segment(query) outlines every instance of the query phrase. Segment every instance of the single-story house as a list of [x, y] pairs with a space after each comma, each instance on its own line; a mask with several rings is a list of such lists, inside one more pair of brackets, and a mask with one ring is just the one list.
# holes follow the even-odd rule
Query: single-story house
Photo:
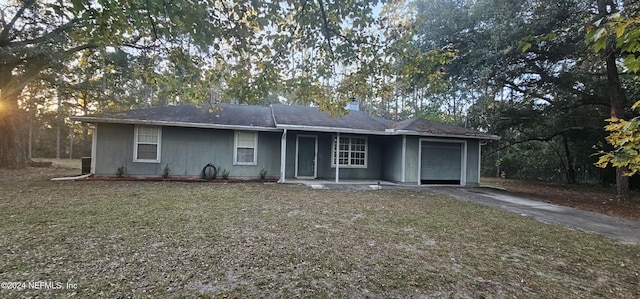
[[200, 108], [193, 105], [181, 105], [77, 116], [71, 119], [94, 124], [92, 147], [91, 173], [96, 176], [115, 176], [118, 168], [124, 169], [127, 176], [162, 176], [164, 167], [169, 166], [171, 176], [199, 177], [207, 164], [211, 163], [221, 170], [227, 170], [231, 178], [257, 178], [262, 173], [283, 182], [294, 179], [359, 180], [380, 180], [412, 185], [431, 184], [448, 184], [475, 186], [479, 184], [481, 145], [483, 141], [500, 139], [498, 136], [469, 129], [417, 118], [397, 122], [368, 115], [352, 105], [348, 113], [341, 117], [334, 117], [313, 107], [274, 104], [270, 106], [217, 104], [209, 108]]

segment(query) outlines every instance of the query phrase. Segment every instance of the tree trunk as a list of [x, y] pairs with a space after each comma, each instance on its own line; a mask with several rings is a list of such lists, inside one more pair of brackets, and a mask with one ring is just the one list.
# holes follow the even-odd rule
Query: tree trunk
[[56, 130], [56, 154], [55, 158], [58, 159], [60, 159], [60, 127], [57, 127]]
[[16, 98], [15, 102], [11, 97], [0, 99], [0, 168], [5, 168], [16, 169], [26, 167], [28, 162], [26, 150], [25, 137], [25, 123], [26, 118], [24, 112], [19, 110]]
[[[615, 40], [608, 39], [607, 42], [607, 46], [605, 54], [605, 58], [609, 96], [611, 107], [611, 112], [610, 114], [612, 118], [625, 118], [624, 103], [624, 99], [622, 95], [622, 91], [616, 61]], [[623, 174], [628, 170], [625, 168], [617, 167], [616, 172], [617, 200], [628, 201], [631, 197], [629, 186], [629, 178]], [[601, 17], [605, 17], [617, 11], [616, 4], [609, 0], [597, 0], [599, 16]]]
[[73, 152], [74, 138], [74, 134], [73, 125], [70, 131], [70, 135], [69, 140], [70, 140], [69, 145], [69, 154], [68, 158], [71, 159], [73, 159]]
[[566, 173], [567, 182], [570, 184], [575, 184], [577, 181], [576, 177], [575, 164], [575, 160], [572, 156], [569, 147], [568, 140], [566, 136], [567, 135], [562, 135], [564, 148], [565, 156], [567, 162], [566, 169], [565, 173]]
[[12, 67], [0, 64], [0, 168], [18, 169], [26, 167], [28, 162], [25, 136], [29, 119], [24, 111], [20, 110], [18, 106], [18, 100], [26, 84], [24, 81], [17, 81], [14, 77]]
[[31, 116], [29, 121], [28, 142], [28, 147], [27, 156], [30, 160], [32, 157], [33, 137], [33, 120]]
[[[606, 58], [606, 63], [608, 83], [609, 94], [611, 106], [611, 118], [625, 118], [624, 101], [622, 95], [621, 88], [616, 61], [616, 56], [614, 51], [609, 51], [609, 52]], [[616, 172], [617, 198], [622, 201], [626, 201], [631, 199], [629, 184], [629, 178], [623, 174], [627, 171], [626, 167], [617, 167]]]

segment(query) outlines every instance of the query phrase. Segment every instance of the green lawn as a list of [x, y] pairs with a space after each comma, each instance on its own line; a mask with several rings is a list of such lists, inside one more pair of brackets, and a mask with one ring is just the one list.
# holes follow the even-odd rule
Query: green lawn
[[[63, 284], [61, 289], [0, 290], [0, 297], [239, 297], [451, 297], [457, 298], [548, 297], [558, 298], [577, 297], [629, 298], [640, 297], [640, 247], [620, 244], [606, 238], [541, 223], [526, 217], [422, 191], [343, 191], [313, 190], [291, 185], [188, 183], [170, 182], [73, 181], [53, 182], [45, 179], [61, 175], [75, 175], [78, 170], [34, 169], [18, 171], [0, 170], [0, 282], [48, 281]], [[68, 282], [77, 288], [67, 289]]]

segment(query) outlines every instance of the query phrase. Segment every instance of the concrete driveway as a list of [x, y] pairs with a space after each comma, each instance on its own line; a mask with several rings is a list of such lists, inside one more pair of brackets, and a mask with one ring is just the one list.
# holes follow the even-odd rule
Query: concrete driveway
[[508, 192], [489, 188], [469, 188], [461, 187], [448, 186], [444, 187], [429, 187], [430, 190], [449, 195], [463, 200], [475, 202], [508, 210], [525, 216], [529, 216], [543, 222], [560, 224], [574, 229], [601, 234], [618, 240], [627, 244], [640, 244], [640, 222], [618, 218], [596, 213], [563, 206], [556, 205], [537, 200], [534, 200], [516, 196]]

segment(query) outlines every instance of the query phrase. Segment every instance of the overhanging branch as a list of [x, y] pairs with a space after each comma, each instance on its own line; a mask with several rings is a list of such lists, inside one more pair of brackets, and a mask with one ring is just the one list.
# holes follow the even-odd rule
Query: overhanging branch
[[3, 30], [0, 34], [0, 46], [4, 45], [5, 42], [9, 43], [8, 42], [9, 37], [9, 33], [13, 28], [18, 19], [22, 16], [25, 10], [36, 2], [35, 0], [28, 0], [24, 2], [20, 8], [16, 13], [9, 23], [4, 26]]
[[[533, 141], [549, 142], [554, 138], [558, 136], [566, 134], [573, 131], [596, 130], [595, 128], [585, 127], [570, 127], [556, 132], [550, 135], [542, 137], [532, 137], [520, 140], [511, 141], [507, 140], [509, 144], [501, 147], [497, 150], [502, 150], [516, 145]], [[602, 128], [598, 128], [599, 131]]]
[[329, 21], [324, 7], [324, 3], [323, 0], [318, 0], [320, 10], [322, 18], [323, 24], [323, 32], [327, 41], [328, 49], [330, 54], [333, 61], [335, 61], [335, 58], [332, 45], [331, 42], [331, 31], [329, 25]]

